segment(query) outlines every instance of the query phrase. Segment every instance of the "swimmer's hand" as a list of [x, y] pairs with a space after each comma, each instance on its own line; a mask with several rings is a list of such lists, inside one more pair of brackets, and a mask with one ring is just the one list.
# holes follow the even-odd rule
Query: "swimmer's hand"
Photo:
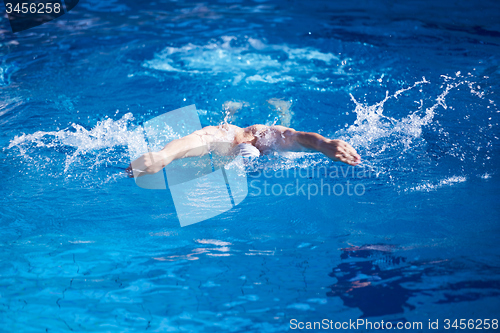
[[149, 174], [153, 174], [158, 172], [164, 168], [167, 164], [165, 160], [163, 152], [152, 152], [150, 153], [146, 153], [141, 156], [132, 162], [125, 171], [131, 179], [135, 176], [138, 177]]
[[331, 159], [335, 161], [339, 161], [353, 166], [358, 165], [361, 161], [361, 157], [351, 145], [346, 142], [342, 140], [336, 140], [324, 139], [319, 145], [318, 150]]
[[357, 165], [361, 162], [361, 158], [353, 147], [345, 141], [336, 139], [334, 140], [328, 139], [317, 133], [296, 131], [291, 129], [282, 130], [285, 140], [285, 144], [293, 149], [295, 143], [297, 143], [301, 146], [307, 149], [321, 152], [329, 158], [335, 161], [339, 161], [353, 166]]

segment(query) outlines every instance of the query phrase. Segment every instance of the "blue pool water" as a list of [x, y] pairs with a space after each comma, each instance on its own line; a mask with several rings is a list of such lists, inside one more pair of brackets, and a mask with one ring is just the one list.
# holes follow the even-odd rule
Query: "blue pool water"
[[[12, 35], [7, 18], [0, 18], [0, 171], [2, 175], [0, 221], [0, 332], [136, 332], [289, 332], [291, 319], [304, 322], [327, 319], [340, 322], [359, 319], [395, 322], [424, 322], [438, 320], [442, 331], [444, 319], [500, 319], [499, 175], [500, 5], [497, 1], [448, 1], [376, 2], [231, 0], [208, 2], [83, 0], [68, 14], [42, 26]], [[128, 146], [133, 144], [140, 124], [160, 114], [195, 103], [203, 126], [227, 122], [243, 127], [256, 123], [285, 125], [350, 142], [364, 159], [354, 172], [317, 154], [269, 155], [248, 166], [249, 195], [238, 207], [206, 221], [181, 229], [170, 192], [139, 189], [122, 171], [130, 162]], [[357, 194], [327, 195], [264, 193], [264, 180], [276, 190], [291, 184], [313, 189], [324, 184], [356, 187]]]

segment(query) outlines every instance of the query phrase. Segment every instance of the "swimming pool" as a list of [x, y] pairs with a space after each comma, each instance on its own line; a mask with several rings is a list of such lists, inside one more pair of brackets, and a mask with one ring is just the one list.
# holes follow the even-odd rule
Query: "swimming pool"
[[[360, 3], [232, 0], [208, 2], [145, 1], [81, 1], [70, 13], [45, 25], [15, 34], [9, 32], [9, 22], [2, 17], [0, 43], [0, 145], [1, 149], [0, 332], [62, 331], [279, 332], [326, 319], [339, 323], [359, 320], [398, 323], [438, 322], [440, 330], [445, 330], [445, 319], [474, 319], [474, 325], [499, 318], [499, 118], [500, 5], [496, 1], [466, 2], [364, 2]], [[317, 154], [269, 155], [248, 167], [249, 196], [232, 210], [211, 219], [181, 229], [170, 192], [141, 190], [122, 171], [130, 162], [127, 147], [142, 122], [172, 110], [195, 103], [203, 126], [227, 122], [243, 127], [254, 123], [281, 124], [351, 142], [364, 160], [355, 170], [332, 162]], [[326, 184], [338, 192], [312, 194]], [[291, 196], [279, 191], [289, 185]]]

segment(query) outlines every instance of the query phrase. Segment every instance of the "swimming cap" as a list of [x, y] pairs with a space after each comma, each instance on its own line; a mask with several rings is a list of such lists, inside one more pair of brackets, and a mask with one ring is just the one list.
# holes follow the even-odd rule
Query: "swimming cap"
[[239, 153], [244, 157], [248, 158], [259, 157], [260, 155], [260, 151], [254, 146], [250, 144], [246, 143], [242, 143], [237, 146], [239, 149]]

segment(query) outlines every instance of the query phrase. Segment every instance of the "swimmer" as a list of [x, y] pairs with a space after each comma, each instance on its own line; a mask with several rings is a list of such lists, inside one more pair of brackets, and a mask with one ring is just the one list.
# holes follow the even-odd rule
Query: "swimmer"
[[254, 157], [274, 151], [292, 151], [296, 152], [313, 151], [321, 152], [330, 159], [354, 166], [360, 163], [360, 157], [352, 146], [344, 141], [328, 139], [317, 133], [297, 131], [288, 127], [278, 126], [254, 125], [244, 128], [228, 124], [217, 126], [208, 126], [182, 138], [171, 141], [161, 151], [144, 154], [132, 162], [126, 170], [130, 177], [156, 173], [175, 160], [189, 157], [202, 156], [209, 153], [210, 146], [222, 142], [228, 143], [232, 149], [238, 149], [243, 157]]

